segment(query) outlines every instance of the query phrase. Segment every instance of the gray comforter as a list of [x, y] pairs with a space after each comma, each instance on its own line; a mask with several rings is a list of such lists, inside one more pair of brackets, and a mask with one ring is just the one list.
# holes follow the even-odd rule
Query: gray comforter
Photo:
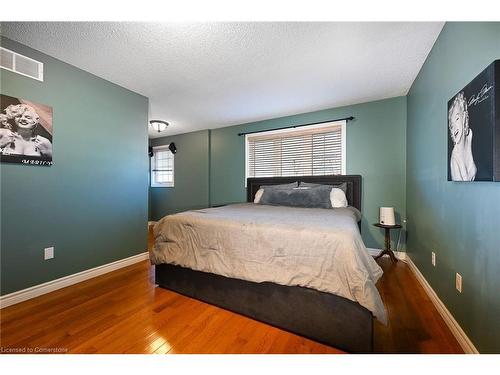
[[301, 286], [335, 294], [357, 302], [372, 312], [381, 322], [386, 323], [386, 311], [375, 284], [383, 272], [367, 251], [361, 238], [357, 223], [360, 213], [353, 207], [330, 209], [284, 207], [246, 203], [206, 209], [188, 211], [164, 217], [154, 227], [155, 244], [150, 256], [153, 264], [169, 263], [192, 269], [255, 282], [268, 281], [283, 285]]

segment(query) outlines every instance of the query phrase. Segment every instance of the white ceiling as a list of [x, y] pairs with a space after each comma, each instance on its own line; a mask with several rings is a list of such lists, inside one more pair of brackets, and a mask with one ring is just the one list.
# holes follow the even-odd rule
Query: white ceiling
[[2, 34], [6, 36], [150, 98], [150, 119], [163, 119], [171, 124], [161, 136], [219, 127], [403, 95], [407, 93], [443, 26], [443, 22], [403, 23], [376, 22], [364, 23], [263, 22], [231, 23], [130, 23], [126, 22], [92, 23], [2, 22]]

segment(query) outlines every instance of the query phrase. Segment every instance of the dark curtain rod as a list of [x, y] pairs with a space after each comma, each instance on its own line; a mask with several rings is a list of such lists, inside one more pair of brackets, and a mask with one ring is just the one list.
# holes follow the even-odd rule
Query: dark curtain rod
[[351, 121], [355, 119], [353, 116], [349, 116], [351, 117], [342, 118], [311, 123], [296, 125], [294, 125], [283, 127], [273, 129], [254, 131], [248, 132], [238, 133], [238, 136], [246, 135], [256, 133], [264, 132], [268, 131], [281, 130], [285, 129], [301, 127], [306, 126], [315, 125], [332, 122], [345, 120], [346, 121]]

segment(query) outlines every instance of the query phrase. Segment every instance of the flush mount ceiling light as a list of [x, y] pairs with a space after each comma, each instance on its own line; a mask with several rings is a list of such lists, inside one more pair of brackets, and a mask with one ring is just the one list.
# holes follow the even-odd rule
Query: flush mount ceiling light
[[168, 127], [169, 123], [165, 121], [161, 120], [150, 120], [149, 122], [153, 129], [155, 130], [159, 133], [163, 131]]

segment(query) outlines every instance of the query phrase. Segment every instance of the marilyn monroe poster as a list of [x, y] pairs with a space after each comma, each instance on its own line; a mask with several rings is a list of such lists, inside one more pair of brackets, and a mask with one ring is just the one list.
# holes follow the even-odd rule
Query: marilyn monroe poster
[[0, 161], [3, 163], [18, 163], [30, 165], [47, 166], [52, 165], [52, 107], [4, 95], [0, 95]]
[[500, 165], [494, 165], [499, 162], [495, 160], [495, 147], [499, 153], [500, 139], [496, 139], [496, 133], [500, 133], [500, 124], [496, 124], [495, 111], [499, 110], [496, 103], [500, 99], [495, 97], [495, 92], [498, 88], [496, 83], [498, 72], [495, 72], [495, 68], [500, 68], [499, 60], [489, 66], [475, 78], [448, 102], [448, 181], [493, 181], [500, 170]]

